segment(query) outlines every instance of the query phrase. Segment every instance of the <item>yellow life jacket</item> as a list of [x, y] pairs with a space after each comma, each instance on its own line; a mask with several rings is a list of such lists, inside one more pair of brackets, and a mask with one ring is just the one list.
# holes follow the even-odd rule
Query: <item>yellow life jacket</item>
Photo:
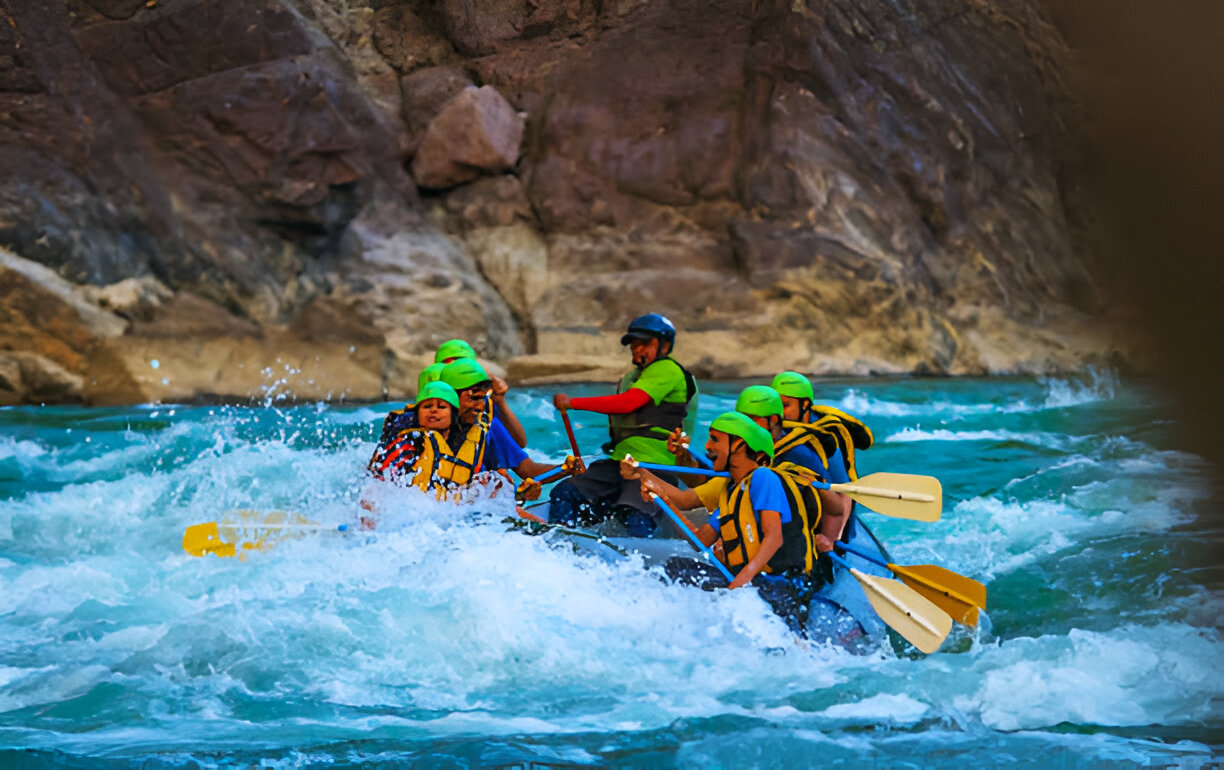
[[384, 480], [395, 480], [415, 486], [424, 491], [435, 490], [440, 500], [451, 490], [468, 484], [481, 469], [492, 419], [493, 407], [492, 397], [487, 395], [475, 422], [467, 431], [457, 450], [452, 450], [439, 431], [413, 428], [402, 431], [384, 448], [380, 445], [371, 461], [370, 470], [377, 477]]
[[873, 445], [874, 439], [872, 432], [865, 424], [856, 418], [836, 408], [823, 405], [813, 404], [811, 408], [813, 415], [812, 426], [836, 438], [837, 448], [841, 449], [847, 474], [851, 481], [856, 481], [858, 477], [855, 459], [855, 450], [867, 450]]
[[838, 449], [838, 438], [825, 427], [805, 422], [783, 420], [781, 424], [785, 432], [774, 444], [774, 454], [775, 458], [796, 447], [804, 445], [810, 446], [816, 453], [827, 468], [829, 457]]
[[[780, 477], [790, 506], [791, 520], [782, 525], [783, 543], [762, 571], [771, 574], [794, 572], [811, 573], [817, 557], [813, 544], [814, 532], [820, 520], [821, 512], [819, 497], [809, 483], [816, 478], [815, 473], [791, 463], [785, 463], [772, 470]], [[717, 531], [723, 543], [723, 562], [735, 575], [758, 553], [764, 536], [751, 503], [749, 486], [755, 471], [742, 482], [733, 488], [729, 480], [721, 492], [718, 507]]]

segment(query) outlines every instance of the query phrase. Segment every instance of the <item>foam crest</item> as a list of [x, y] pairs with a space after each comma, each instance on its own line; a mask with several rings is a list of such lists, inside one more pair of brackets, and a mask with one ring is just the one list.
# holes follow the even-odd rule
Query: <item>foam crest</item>
[[1119, 380], [1116, 372], [1094, 368], [1087, 369], [1082, 378], [1066, 380], [1056, 379], [1046, 379], [1041, 381], [1047, 392], [1043, 407], [1050, 409], [1059, 409], [1112, 400], [1116, 396], [1119, 386]]
[[1166, 624], [1156, 628], [1128, 625], [1104, 634], [1074, 629], [1066, 636], [1011, 640], [1001, 646], [984, 650], [971, 667], [980, 683], [974, 690], [954, 698], [955, 708], [977, 717], [988, 728], [1000, 730], [1029, 730], [1056, 726], [1061, 723], [1109, 726], [1135, 726], [1151, 724], [1191, 724], [1222, 716], [1214, 700], [1224, 688], [1224, 675], [1214, 663], [1224, 652], [1218, 636], [1182, 624]]
[[957, 431], [945, 429], [925, 430], [914, 428], [905, 428], [884, 438], [885, 443], [946, 442], [983, 442], [1028, 444], [1045, 448], [1067, 449], [1074, 445], [1074, 439], [1063, 435], [1043, 432], [1025, 432], [1005, 430], [969, 430]]

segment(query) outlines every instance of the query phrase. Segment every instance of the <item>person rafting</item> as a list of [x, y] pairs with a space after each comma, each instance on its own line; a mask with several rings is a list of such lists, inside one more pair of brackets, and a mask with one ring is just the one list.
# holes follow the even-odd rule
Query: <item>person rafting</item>
[[[525, 430], [506, 400], [509, 387], [502, 378], [491, 375], [492, 391], [499, 418], [506, 430], [520, 447], [526, 448], [527, 442]], [[462, 358], [476, 359], [476, 353], [470, 344], [461, 339], [452, 339], [444, 342], [439, 346], [435, 354], [435, 363], [424, 371], [439, 367], [436, 379], [440, 376], [440, 367]]]
[[417, 487], [423, 491], [435, 491], [440, 499], [450, 492], [471, 482], [482, 465], [487, 443], [487, 436], [492, 419], [491, 404], [487, 405], [480, 416], [471, 425], [460, 428], [460, 399], [457, 392], [447, 383], [437, 381], [428, 383], [421, 389], [416, 402], [405, 408], [415, 414], [414, 427], [403, 430], [389, 441], [377, 447], [368, 466], [371, 473], [378, 479]]
[[428, 383], [438, 381], [441, 375], [441, 370], [445, 367], [445, 363], [434, 363], [424, 368], [418, 378], [418, 394]]
[[[461, 431], [468, 431], [481, 424], [485, 410], [490, 408], [496, 398], [493, 379], [475, 359], [459, 358], [446, 365], [441, 374], [441, 381], [455, 389], [458, 400], [458, 423]], [[487, 445], [480, 470], [492, 472], [512, 470], [524, 480], [531, 479], [557, 467], [532, 460], [511, 436], [497, 415], [491, 414], [487, 432]], [[522, 499], [534, 499], [540, 495], [540, 486], [534, 482], [519, 488]], [[567, 457], [564, 463], [568, 472], [579, 472], [583, 469], [580, 458]]]
[[625, 479], [640, 484], [640, 496], [646, 501], [658, 496], [673, 509], [690, 510], [703, 506], [710, 511], [709, 521], [697, 529], [683, 521], [705, 546], [715, 545], [714, 553], [733, 576], [731, 581], [705, 563], [685, 557], [672, 557], [663, 569], [671, 580], [708, 589], [724, 587], [732, 590], [751, 584], [797, 634], [802, 635], [814, 589], [824, 580], [814, 577], [817, 557], [812, 545], [812, 529], [820, 525], [820, 507], [810, 488], [798, 483], [790, 473], [769, 468], [774, 458], [774, 440], [768, 431], [740, 412], [725, 412], [712, 421], [705, 449], [715, 471], [730, 472], [730, 478], [718, 477], [693, 489], [681, 489], [625, 458], [618, 468]]
[[780, 394], [783, 404], [783, 419], [788, 422], [810, 424], [832, 437], [837, 447], [827, 454], [826, 480], [831, 483], [847, 483], [858, 479], [855, 450], [868, 450], [873, 444], [873, 434], [865, 424], [856, 418], [836, 408], [814, 403], [814, 391], [811, 383], [806, 376], [794, 371], [784, 371], [775, 376], [770, 385]]
[[[460, 358], [470, 358], [475, 360], [475, 353], [468, 343], [460, 339], [452, 339], [441, 344], [435, 354], [435, 362], [424, 368], [418, 377], [417, 389], [418, 395], [428, 383], [440, 380], [442, 371], [446, 365]], [[510, 434], [521, 448], [526, 446], [526, 436], [521, 424], [507, 403], [505, 397], [509, 388], [501, 378], [491, 377], [493, 400], [499, 417]], [[402, 408], [390, 411], [386, 417], [380, 434], [379, 445], [383, 447], [403, 431], [417, 426], [415, 410], [409, 404]]]
[[[776, 467], [789, 463], [812, 471], [823, 481], [829, 481], [829, 453], [838, 451], [835, 435], [805, 422], [784, 420], [784, 403], [779, 393], [771, 386], [753, 385], [743, 389], [736, 402], [736, 411], [747, 416], [770, 433], [774, 441], [775, 458], [772, 465]], [[824, 520], [835, 541], [839, 535], [853, 504], [847, 496], [827, 490], [819, 490]], [[832, 527], [834, 521], [840, 522], [841, 526]]]
[[586, 471], [554, 486], [550, 493], [549, 522], [571, 524], [623, 516], [630, 535], [642, 537], [649, 536], [657, 529], [658, 509], [643, 500], [637, 485], [621, 477], [619, 463], [628, 453], [643, 461], [674, 464], [675, 456], [668, 448], [668, 436], [674, 429], [685, 428], [691, 433], [697, 411], [698, 391], [695, 379], [684, 367], [670, 357], [675, 345], [676, 330], [671, 321], [658, 313], [648, 313], [632, 320], [621, 340], [622, 346], [628, 346], [634, 368], [622, 378], [615, 395], [596, 397], [571, 398], [564, 393], [555, 393], [553, 403], [558, 410], [578, 409], [609, 415], [610, 441], [604, 446], [612, 459], [593, 462]]

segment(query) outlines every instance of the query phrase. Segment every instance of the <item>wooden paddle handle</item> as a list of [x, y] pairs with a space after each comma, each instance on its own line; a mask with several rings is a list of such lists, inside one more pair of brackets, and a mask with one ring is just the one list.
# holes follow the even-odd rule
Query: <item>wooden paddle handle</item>
[[568, 414], [568, 410], [560, 410], [572, 452], [575, 457], [582, 457], [578, 448], [575, 436]]

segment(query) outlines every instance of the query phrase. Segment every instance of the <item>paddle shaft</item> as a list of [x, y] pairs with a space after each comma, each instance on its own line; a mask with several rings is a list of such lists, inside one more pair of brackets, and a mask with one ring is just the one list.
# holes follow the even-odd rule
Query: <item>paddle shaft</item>
[[552, 469], [538, 475], [535, 479], [537, 482], [544, 483], [561, 473], [565, 471], [564, 464], [560, 464]]
[[863, 559], [884, 567], [889, 568], [891, 565], [883, 559], [848, 543], [838, 542], [834, 545], [840, 549], [856, 555]]
[[571, 422], [568, 416], [568, 410], [560, 410], [560, 411], [572, 452], [575, 457], [581, 457]]
[[[876, 488], [844, 483], [830, 484], [819, 481], [813, 481], [809, 484], [814, 488], [830, 490], [834, 492], [862, 494], [873, 497], [931, 503], [936, 500], [932, 495], [906, 491]], [[640, 462], [639, 466], [645, 469], [669, 472], [677, 472], [714, 477], [730, 477], [729, 473], [709, 469]]]
[[237, 530], [248, 529], [271, 529], [294, 530], [323, 530], [344, 532], [348, 530], [348, 524], [332, 525], [314, 524], [274, 523], [232, 523], [218, 522], [218, 529], [233, 529]]
[[683, 532], [693, 545], [705, 555], [710, 562], [714, 564], [730, 584], [735, 578], [724, 565], [715, 556], [712, 550], [703, 543], [681, 519], [678, 515], [662, 498], [652, 492], [651, 496], [679, 529]]

